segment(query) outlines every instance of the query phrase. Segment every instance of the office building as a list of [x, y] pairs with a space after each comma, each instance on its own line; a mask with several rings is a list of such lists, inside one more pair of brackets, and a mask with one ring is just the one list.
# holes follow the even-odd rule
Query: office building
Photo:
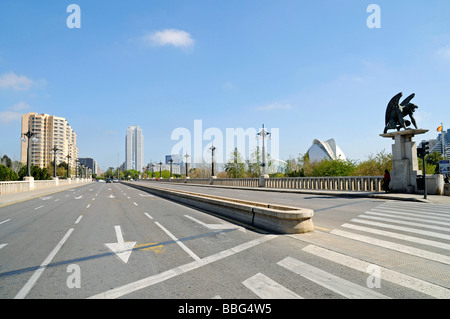
[[91, 169], [92, 174], [99, 174], [97, 163], [93, 158], [79, 158], [79, 163]]
[[142, 129], [138, 126], [130, 126], [127, 130], [125, 141], [125, 170], [133, 169], [139, 171], [139, 172], [143, 171], [144, 162], [143, 139]]
[[[31, 166], [35, 165], [45, 169], [54, 159], [54, 155], [52, 150], [55, 146], [58, 150], [56, 152], [56, 166], [63, 162], [68, 163], [71, 168], [75, 168], [76, 159], [78, 159], [77, 136], [65, 118], [47, 114], [27, 113], [22, 116], [22, 125], [21, 129], [22, 137], [29, 131], [35, 134], [31, 141], [30, 160]], [[23, 139], [21, 143], [21, 162], [27, 165], [27, 157], [28, 139]], [[71, 160], [68, 162], [68, 154]]]

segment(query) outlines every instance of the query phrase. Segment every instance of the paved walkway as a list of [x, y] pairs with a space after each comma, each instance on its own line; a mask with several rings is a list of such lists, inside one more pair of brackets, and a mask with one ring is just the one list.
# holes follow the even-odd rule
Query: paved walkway
[[49, 195], [50, 194], [59, 192], [73, 188], [83, 186], [89, 183], [74, 183], [67, 185], [54, 187], [50, 187], [21, 192], [10, 194], [6, 194], [0, 195], [0, 207], [36, 198]]
[[[230, 186], [187, 183], [182, 183], [181, 185], [192, 186], [213, 187], [220, 188], [237, 189], [257, 191], [269, 191], [276, 192], [293, 193], [317, 195], [321, 195], [343, 197], [368, 198], [373, 198], [391, 200], [412, 201], [429, 203], [440, 204], [446, 204], [450, 205], [450, 196], [428, 195], [426, 200], [423, 194], [409, 194], [395, 193], [375, 192], [353, 191], [316, 190], [295, 189], [275, 188], [264, 188], [252, 187]], [[162, 182], [159, 186], [163, 187], [166, 182]], [[160, 183], [159, 181], [154, 183]], [[177, 185], [175, 182], [173, 185]]]

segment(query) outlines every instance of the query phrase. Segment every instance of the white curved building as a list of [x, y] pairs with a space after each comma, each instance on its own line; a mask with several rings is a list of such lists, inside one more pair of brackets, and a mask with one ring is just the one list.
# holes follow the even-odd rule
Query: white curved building
[[330, 139], [326, 141], [322, 141], [317, 139], [315, 139], [312, 146], [309, 149], [307, 153], [311, 162], [319, 162], [325, 159], [330, 160], [335, 160], [340, 159], [344, 161], [346, 160], [345, 154], [343, 152], [337, 145], [334, 139]]

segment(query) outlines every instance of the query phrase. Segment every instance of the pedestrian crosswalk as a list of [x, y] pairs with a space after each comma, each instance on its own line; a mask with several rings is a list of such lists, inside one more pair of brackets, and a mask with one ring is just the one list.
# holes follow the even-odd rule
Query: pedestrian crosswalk
[[[400, 290], [408, 290], [426, 297], [444, 299], [450, 298], [450, 207], [443, 205], [436, 205], [419, 203], [388, 201], [359, 215], [335, 229], [331, 230], [329, 234], [338, 240], [344, 240], [351, 241], [352, 245], [362, 245], [357, 249], [363, 249], [369, 247], [375, 247], [382, 250], [387, 257], [378, 263], [363, 257], [357, 257], [345, 252], [345, 246], [340, 249], [335, 249], [311, 242], [300, 251], [308, 256], [313, 256], [334, 265], [345, 266], [348, 271], [355, 271], [365, 276], [368, 281], [355, 283], [297, 258], [287, 257], [279, 261], [277, 265], [306, 280], [311, 283], [326, 289], [345, 298], [361, 298], [365, 299], [384, 298], [392, 298], [388, 295], [382, 294], [373, 282], [378, 280], [398, 286]], [[273, 280], [267, 275], [260, 272], [242, 282], [242, 284], [260, 298], [302, 298], [302, 287], [294, 291], [290, 290]], [[395, 260], [403, 258], [413, 265], [409, 268], [395, 267]], [[420, 275], [426, 271], [431, 272], [435, 271], [437, 275], [428, 277]]]

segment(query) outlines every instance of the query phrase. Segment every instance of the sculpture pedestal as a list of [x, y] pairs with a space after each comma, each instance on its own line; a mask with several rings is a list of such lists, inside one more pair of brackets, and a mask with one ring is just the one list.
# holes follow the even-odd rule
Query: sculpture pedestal
[[379, 136], [386, 138], [392, 138], [395, 142], [392, 147], [392, 167], [390, 187], [392, 192], [401, 193], [415, 193], [418, 191], [417, 184], [417, 176], [422, 174], [418, 167], [417, 150], [416, 142], [413, 141], [413, 137], [428, 132], [428, 130], [418, 129], [409, 129], [407, 130], [390, 133], [382, 134]]

